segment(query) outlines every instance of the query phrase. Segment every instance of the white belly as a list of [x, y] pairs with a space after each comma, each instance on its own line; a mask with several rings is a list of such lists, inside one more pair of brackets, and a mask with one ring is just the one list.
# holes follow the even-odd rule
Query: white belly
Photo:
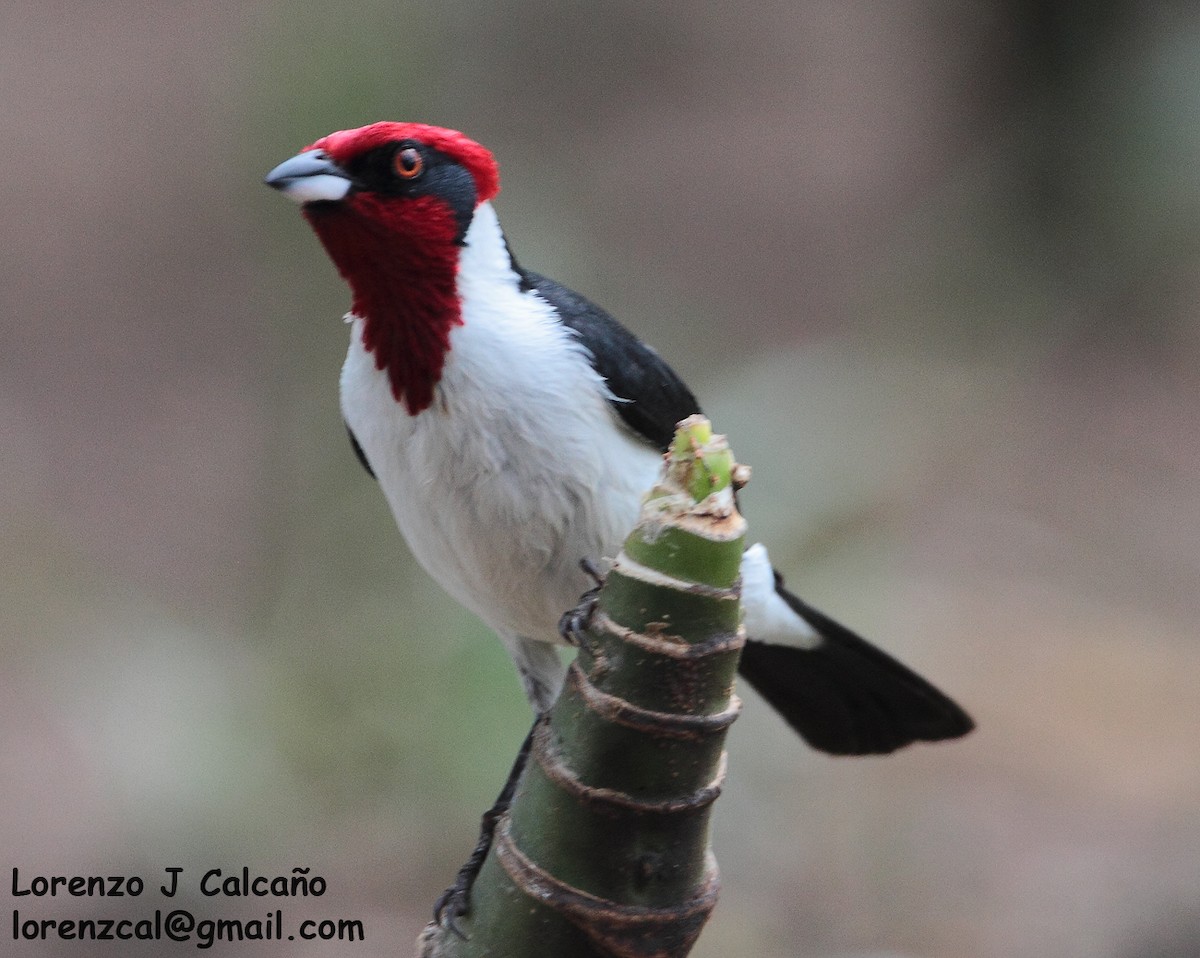
[[389, 380], [361, 345], [361, 320], [355, 319], [341, 382], [342, 411], [375, 472], [398, 525], [416, 559], [445, 590], [501, 634], [551, 642], [558, 641], [557, 621], [590, 584], [578, 565], [584, 557], [598, 563], [614, 556], [637, 518], [640, 502], [661, 469], [661, 456], [622, 427], [614, 428], [614, 414], [585, 358], [572, 342], [548, 343], [544, 377], [521, 377], [516, 368], [531, 369], [528, 354], [514, 365], [502, 331], [494, 343], [485, 329], [457, 327], [434, 405], [413, 417], [391, 395]]

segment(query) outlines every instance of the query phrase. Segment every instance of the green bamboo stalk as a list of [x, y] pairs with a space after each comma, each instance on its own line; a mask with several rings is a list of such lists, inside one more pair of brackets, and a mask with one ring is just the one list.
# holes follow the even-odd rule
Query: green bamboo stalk
[[741, 706], [732, 689], [742, 645], [738, 579], [745, 529], [732, 494], [749, 473], [735, 463], [723, 437], [713, 435], [708, 421], [697, 416], [681, 423], [659, 483], [647, 494], [640, 518], [601, 589], [586, 646], [581, 648], [557, 703], [535, 733], [531, 759], [473, 890], [470, 913], [457, 921], [466, 938], [431, 923], [418, 941], [419, 958], [528, 958], [533, 955], [560, 958], [679, 958], [689, 952], [716, 902], [719, 875], [709, 847], [709, 818], [725, 774], [724, 737]]

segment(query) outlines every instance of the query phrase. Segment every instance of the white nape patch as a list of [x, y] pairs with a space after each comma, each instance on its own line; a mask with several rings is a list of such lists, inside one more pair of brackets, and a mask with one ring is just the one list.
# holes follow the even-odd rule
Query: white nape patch
[[300, 204], [317, 201], [335, 201], [343, 199], [350, 189], [350, 181], [343, 177], [330, 174], [297, 177], [286, 182], [278, 188], [282, 194]]
[[780, 597], [775, 588], [774, 572], [766, 548], [759, 542], [744, 551], [741, 565], [743, 618], [747, 638], [770, 643], [809, 649], [816, 648], [822, 641], [820, 635]]

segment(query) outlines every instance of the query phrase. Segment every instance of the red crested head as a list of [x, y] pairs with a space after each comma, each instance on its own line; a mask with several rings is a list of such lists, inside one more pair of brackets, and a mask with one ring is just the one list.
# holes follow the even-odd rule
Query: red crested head
[[414, 415], [430, 406], [450, 345], [450, 330], [462, 322], [457, 286], [458, 257], [478, 205], [493, 198], [499, 191], [499, 172], [490, 151], [456, 131], [418, 123], [379, 122], [368, 126], [328, 134], [270, 172], [266, 182], [302, 203], [305, 216], [353, 293], [352, 311], [364, 319], [363, 345], [374, 354], [377, 367], [388, 373], [394, 397]]
[[311, 144], [303, 151], [322, 150], [337, 163], [344, 167], [369, 151], [407, 140], [421, 143], [455, 161], [467, 170], [475, 180], [476, 202], [488, 201], [497, 195], [500, 187], [498, 167], [491, 151], [457, 131], [425, 124], [382, 121], [364, 127], [332, 133]]

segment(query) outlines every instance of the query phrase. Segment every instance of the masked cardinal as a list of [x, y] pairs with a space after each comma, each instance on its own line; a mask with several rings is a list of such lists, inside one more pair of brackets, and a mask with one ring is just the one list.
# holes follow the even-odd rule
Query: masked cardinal
[[[497, 217], [498, 167], [490, 151], [457, 131], [416, 123], [382, 122], [325, 136], [272, 170], [265, 182], [296, 202], [351, 291], [349, 346], [340, 377], [341, 407], [355, 452], [377, 481], [414, 556], [435, 581], [494, 630], [511, 655], [535, 714], [549, 710], [563, 682], [560, 618], [592, 583], [585, 569], [617, 554], [658, 474], [677, 423], [700, 410], [691, 391], [656, 352], [587, 298], [519, 264]], [[840, 756], [888, 753], [913, 742], [956, 738], [973, 728], [965, 711], [908, 668], [788, 591], [761, 544], [745, 551], [741, 571], [746, 642], [738, 671], [811, 747]], [[464, 914], [480, 848], [438, 904], [438, 917]], [[498, 803], [485, 818], [485, 836], [513, 793], [518, 767]]]

